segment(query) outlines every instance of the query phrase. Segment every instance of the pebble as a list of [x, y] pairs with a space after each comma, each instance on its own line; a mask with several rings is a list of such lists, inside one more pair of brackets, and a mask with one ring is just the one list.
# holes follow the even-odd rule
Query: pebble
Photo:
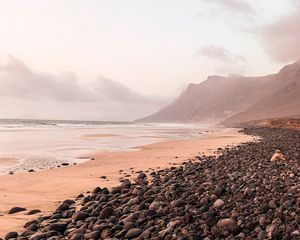
[[16, 232], [10, 232], [6, 234], [5, 239], [5, 240], [14, 239], [18, 237], [18, 233]]
[[8, 212], [8, 214], [12, 214], [24, 211], [26, 211], [26, 208], [20, 207], [15, 207], [11, 208]]
[[[219, 239], [242, 239], [246, 240], [259, 239], [296, 239], [300, 237], [298, 226], [300, 210], [300, 200], [298, 196], [300, 192], [299, 176], [300, 166], [300, 132], [291, 130], [260, 128], [244, 128], [243, 133], [260, 137], [259, 141], [242, 144], [238, 146], [218, 149], [218, 156], [208, 156], [200, 155], [192, 159], [186, 160], [183, 164], [163, 169], [158, 168], [149, 173], [149, 178], [143, 171], [137, 171], [136, 180], [123, 179], [119, 186], [114, 187], [110, 190], [98, 187], [84, 195], [80, 193], [75, 200], [67, 199], [60, 203], [55, 212], [28, 222], [24, 226], [24, 230], [18, 235], [12, 235], [12, 239], [20, 239], [40, 240], [44, 239], [57, 240], [69, 239], [73, 240], [104, 239], [136, 239], [173, 240], [204, 239], [208, 240]], [[269, 161], [276, 149], [282, 149], [285, 157], [284, 164]]]
[[125, 238], [126, 239], [131, 239], [139, 237], [142, 233], [142, 231], [138, 228], [132, 228], [126, 233]]
[[214, 208], [218, 209], [223, 207], [225, 204], [225, 202], [221, 199], [217, 199], [214, 203], [214, 205], [213, 203]]

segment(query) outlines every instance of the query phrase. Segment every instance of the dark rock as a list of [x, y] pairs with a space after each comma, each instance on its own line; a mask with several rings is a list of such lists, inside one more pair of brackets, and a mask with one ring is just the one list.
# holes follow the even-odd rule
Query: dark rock
[[104, 208], [100, 213], [100, 217], [99, 215], [100, 219], [102, 219], [107, 218], [111, 216], [113, 213], [113, 209], [111, 207], [108, 207]]
[[142, 233], [142, 231], [138, 228], [132, 228], [126, 233], [125, 238], [126, 239], [131, 239], [139, 237]]
[[5, 240], [17, 238], [18, 237], [18, 233], [16, 232], [10, 232], [5, 235]]
[[25, 229], [32, 231], [36, 231], [38, 229], [38, 225], [35, 223], [32, 224]]
[[20, 207], [15, 207], [11, 208], [8, 212], [8, 214], [12, 214], [24, 211], [26, 211], [26, 208]]
[[34, 210], [30, 210], [27, 214], [27, 215], [31, 215], [36, 214], [42, 212], [38, 209], [32, 209]]
[[32, 220], [30, 221], [26, 223], [25, 223], [23, 227], [26, 228], [27, 228], [31, 225], [34, 224], [38, 224], [38, 221], [36, 220]]
[[99, 239], [101, 235], [99, 231], [94, 231], [89, 233], [88, 233], [84, 235], [84, 239], [88, 240], [91, 239]]
[[137, 180], [142, 180], [147, 178], [146, 174], [142, 172], [138, 174], [140, 175], [137, 176]]
[[67, 199], [63, 201], [63, 204], [66, 204], [71, 205], [77, 203], [73, 200], [71, 199]]
[[89, 213], [81, 211], [79, 212], [76, 214], [75, 213], [74, 220], [75, 221], [84, 220], [88, 217], [90, 216]]
[[100, 193], [101, 192], [101, 188], [100, 187], [96, 187], [92, 192], [94, 194]]
[[[45, 239], [56, 240], [69, 239], [73, 240], [100, 239], [149, 239], [160, 240], [217, 239], [298, 239], [300, 235], [298, 228], [300, 220], [300, 200], [297, 196], [300, 191], [299, 179], [300, 164], [299, 160], [300, 152], [300, 132], [286, 129], [249, 128], [242, 130], [247, 134], [261, 137], [258, 141], [245, 143], [235, 147], [228, 147], [218, 150], [218, 156], [206, 156], [202, 155], [186, 161], [181, 165], [160, 169], [150, 173], [151, 179], [147, 180], [145, 172], [139, 171], [136, 181], [131, 183], [128, 179], [123, 180], [119, 187], [115, 187], [110, 191], [106, 188], [96, 188], [85, 196], [79, 195], [76, 201], [68, 199], [63, 201], [54, 213], [36, 219], [25, 224], [26, 230], [15, 238], [19, 240], [32, 239]], [[270, 159], [276, 149], [281, 149], [287, 159], [280, 163], [271, 162]]]
[[67, 224], [65, 223], [54, 223], [49, 225], [49, 230], [52, 230], [63, 233], [65, 230], [67, 226]]
[[67, 203], [63, 203], [57, 207], [56, 212], [63, 212], [69, 209], [70, 205]]
[[130, 188], [131, 186], [132, 185], [130, 180], [129, 179], [125, 179], [122, 181], [121, 188]]

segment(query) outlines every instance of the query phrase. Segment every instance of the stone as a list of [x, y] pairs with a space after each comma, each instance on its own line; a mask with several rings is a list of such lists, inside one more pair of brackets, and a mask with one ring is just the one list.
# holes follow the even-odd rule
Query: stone
[[89, 213], [81, 211], [79, 212], [78, 213], [74, 215], [74, 221], [84, 220], [88, 217], [90, 216]]
[[67, 226], [67, 223], [54, 223], [49, 225], [49, 230], [52, 230], [63, 233], [65, 230]]
[[39, 213], [40, 213], [42, 212], [38, 209], [32, 209], [34, 210], [30, 210], [27, 214], [27, 215], [31, 215]]
[[132, 228], [126, 233], [125, 238], [126, 239], [131, 239], [139, 237], [142, 233], [142, 232], [143, 231], [138, 228]]
[[102, 234], [98, 231], [94, 231], [89, 233], [84, 234], [84, 238], [85, 240], [94, 239], [99, 239], [101, 235]]
[[15, 207], [11, 208], [8, 212], [8, 214], [14, 214], [19, 212], [26, 211], [26, 208], [20, 207]]
[[114, 210], [110, 207], [108, 207], [104, 208], [100, 213], [100, 217], [99, 215], [100, 219], [104, 219], [109, 217], [113, 214]]
[[18, 233], [16, 232], [10, 232], [5, 235], [5, 240], [13, 239], [18, 237]]
[[225, 202], [221, 199], [217, 199], [214, 203], [214, 205], [213, 203], [214, 208], [218, 209], [223, 207], [225, 204]]

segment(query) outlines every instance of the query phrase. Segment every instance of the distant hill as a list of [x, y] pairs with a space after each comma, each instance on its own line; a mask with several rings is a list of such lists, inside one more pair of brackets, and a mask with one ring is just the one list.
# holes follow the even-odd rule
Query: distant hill
[[200, 123], [215, 122], [222, 122], [227, 125], [233, 125], [242, 122], [266, 118], [291, 116], [300, 115], [300, 61], [283, 68], [276, 74], [260, 77], [248, 77], [233, 75], [227, 77], [217, 76], [211, 76], [205, 81], [199, 84], [190, 84], [187, 88], [173, 103], [150, 116], [137, 120], [140, 122], [196, 122]]
[[298, 61], [297, 63], [284, 67], [279, 73], [275, 75], [272, 81], [273, 89], [272, 93], [265, 96], [262, 101], [260, 101], [242, 112], [228, 118], [224, 122], [225, 125], [234, 125], [240, 123], [256, 120], [268, 118], [278, 118], [298, 116], [300, 115], [300, 64]]
[[247, 127], [252, 126], [259, 126], [263, 127], [280, 128], [292, 129], [296, 130], [300, 130], [300, 116], [295, 116], [297, 117], [287, 118], [276, 118], [268, 119], [254, 120], [241, 125]]

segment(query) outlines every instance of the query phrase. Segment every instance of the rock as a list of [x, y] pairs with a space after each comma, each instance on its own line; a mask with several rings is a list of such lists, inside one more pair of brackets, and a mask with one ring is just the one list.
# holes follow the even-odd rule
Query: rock
[[77, 199], [85, 197], [84, 196], [82, 193], [80, 194], [76, 197]]
[[100, 193], [102, 191], [100, 187], [96, 187], [92, 192], [94, 194]]
[[298, 230], [296, 230], [292, 232], [291, 235], [293, 237], [299, 237], [300, 235], [300, 231]]
[[90, 216], [89, 213], [81, 211], [79, 212], [76, 214], [75, 213], [74, 220], [75, 221], [84, 220], [88, 217]]
[[233, 226], [236, 224], [234, 220], [230, 218], [225, 218], [227, 219], [222, 219], [218, 221], [217, 226], [221, 228], [225, 228]]
[[123, 229], [128, 230], [132, 228], [135, 228], [137, 226], [132, 222], [127, 222], [123, 227]]
[[116, 187], [111, 190], [111, 194], [117, 194], [121, 193], [121, 188], [120, 187]]
[[276, 209], [277, 207], [276, 201], [274, 200], [270, 200], [268, 206], [269, 204], [269, 208]]
[[184, 205], [185, 203], [183, 200], [179, 199], [180, 200], [175, 200], [170, 203], [172, 207], [180, 207]]
[[[300, 197], [296, 197], [300, 194], [300, 164], [299, 160], [300, 152], [300, 132], [285, 129], [247, 128], [244, 132], [253, 136], [259, 136], [261, 140], [242, 144], [236, 147], [228, 146], [220, 151], [218, 156], [207, 156], [201, 155], [193, 159], [188, 160], [175, 167], [151, 169], [149, 181], [144, 172], [138, 171], [139, 177], [132, 184], [128, 178], [110, 191], [106, 188], [96, 188], [84, 196], [80, 194], [76, 200], [68, 199], [62, 202], [54, 213], [40, 217], [33, 221], [29, 221], [24, 225], [25, 229], [16, 239], [57, 240], [67, 239], [76, 240], [99, 239], [134, 239], [138, 240], [153, 239], [172, 240], [203, 239], [207, 240], [218, 239], [242, 239], [246, 240], [259, 239], [298, 239], [300, 235], [297, 227], [300, 220]], [[286, 160], [283, 164], [279, 162], [275, 164], [268, 159], [277, 148], [285, 149]]]
[[69, 209], [70, 205], [67, 203], [63, 203], [57, 207], [56, 212], [63, 212]]
[[8, 214], [12, 214], [24, 211], [26, 211], [26, 208], [20, 207], [15, 207], [11, 208], [8, 212]]
[[273, 155], [271, 159], [271, 162], [283, 161], [287, 160], [286, 159], [281, 151], [282, 150], [278, 150], [278, 148], [275, 153]]
[[147, 178], [146, 174], [142, 172], [138, 174], [140, 175], [137, 176], [137, 180], [143, 180]]
[[31, 225], [34, 224], [38, 224], [38, 221], [37, 220], [34, 220], [30, 221], [24, 224], [23, 228], [27, 228]]
[[125, 238], [126, 239], [131, 239], [139, 237], [142, 233], [142, 231], [138, 228], [132, 228], [126, 233]]
[[38, 229], [38, 225], [35, 223], [32, 224], [25, 229], [32, 231], [36, 231]]
[[232, 234], [235, 234], [239, 233], [240, 230], [236, 223], [233, 219], [229, 218], [224, 218], [226, 219], [222, 219], [218, 221], [217, 226], [218, 228], [223, 229], [227, 231]]
[[27, 214], [27, 215], [31, 215], [36, 214], [42, 212], [38, 209], [32, 209], [34, 210], [30, 210]]
[[53, 232], [45, 232], [41, 233], [36, 233], [31, 236], [30, 236], [29, 240], [43, 240], [48, 238], [52, 236], [53, 236]]
[[63, 233], [65, 230], [67, 226], [67, 223], [54, 223], [49, 225], [49, 230], [52, 230]]
[[129, 179], [125, 179], [122, 181], [121, 188], [130, 188], [131, 186], [131, 181]]
[[71, 199], [67, 199], [63, 201], [63, 204], [66, 204], [71, 205], [77, 203], [73, 200]]
[[98, 231], [95, 231], [88, 233], [84, 235], [84, 239], [86, 240], [93, 239], [99, 239], [101, 235], [102, 234]]
[[28, 237], [34, 234], [35, 234], [35, 232], [30, 230], [26, 230], [24, 231], [19, 235], [22, 237]]
[[257, 238], [259, 239], [257, 240], [262, 240], [266, 239], [267, 235], [267, 233], [266, 232], [262, 230], [262, 231], [259, 232]]
[[154, 201], [150, 204], [149, 209], [150, 210], [158, 210], [160, 208], [161, 204], [159, 202], [155, 201]]
[[272, 225], [268, 225], [266, 229], [267, 237], [271, 238], [272, 239], [277, 237], [278, 235], [278, 227], [274, 224], [270, 224]]
[[101, 237], [103, 239], [105, 239], [109, 237], [111, 233], [109, 229], [105, 228], [107, 229], [102, 230], [100, 238]]
[[225, 204], [225, 202], [221, 199], [217, 199], [214, 203], [214, 205], [213, 203], [214, 208], [218, 209], [223, 207]]
[[109, 217], [113, 214], [114, 210], [110, 207], [108, 207], [104, 208], [100, 213], [100, 217], [99, 215], [100, 219], [104, 219]]
[[10, 232], [5, 235], [5, 240], [13, 239], [18, 237], [18, 233], [16, 232]]

